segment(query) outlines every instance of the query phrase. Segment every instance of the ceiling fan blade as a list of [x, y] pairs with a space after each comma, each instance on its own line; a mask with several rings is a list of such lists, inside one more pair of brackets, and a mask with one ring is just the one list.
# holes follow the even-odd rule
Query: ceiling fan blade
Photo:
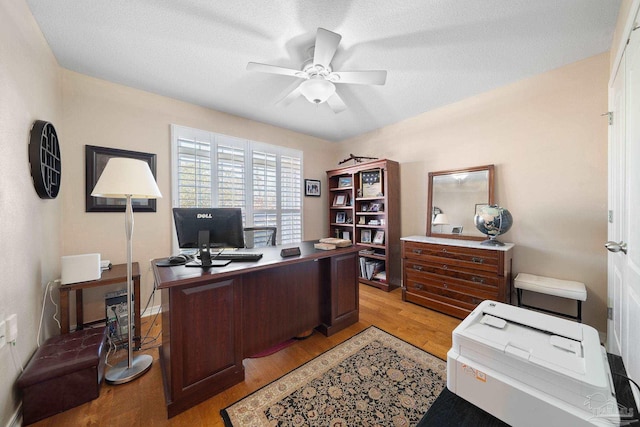
[[246, 69], [249, 71], [255, 71], [283, 75], [296, 77], [305, 79], [309, 77], [304, 71], [292, 69], [271, 65], [252, 62], [248, 62]]
[[301, 95], [300, 86], [295, 87], [292, 91], [279, 101], [277, 103], [278, 105], [287, 106], [289, 105], [296, 99]]
[[336, 114], [341, 112], [347, 109], [346, 105], [342, 99], [337, 93], [338, 92], [334, 92], [333, 95], [328, 98], [326, 102], [333, 111]]
[[387, 71], [381, 70], [369, 70], [367, 71], [346, 71], [332, 72], [327, 79], [335, 83], [361, 84], [374, 85], [384, 85], [386, 81]]
[[339, 43], [341, 39], [341, 35], [322, 28], [318, 28], [316, 38], [314, 50], [314, 60], [313, 58], [314, 65], [317, 64], [321, 65], [327, 68], [330, 64], [336, 52]]

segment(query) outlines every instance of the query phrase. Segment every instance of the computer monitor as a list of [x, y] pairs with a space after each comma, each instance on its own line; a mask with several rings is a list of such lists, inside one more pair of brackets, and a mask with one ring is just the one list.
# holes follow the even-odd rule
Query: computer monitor
[[200, 259], [203, 267], [211, 266], [210, 248], [240, 248], [244, 247], [242, 216], [241, 208], [173, 208], [173, 215], [180, 249], [191, 248], [198, 248], [200, 252]]

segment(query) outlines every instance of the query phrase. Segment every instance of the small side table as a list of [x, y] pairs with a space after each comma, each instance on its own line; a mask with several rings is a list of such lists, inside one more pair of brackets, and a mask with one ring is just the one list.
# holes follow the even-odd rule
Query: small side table
[[[84, 329], [83, 314], [83, 289], [104, 286], [114, 284], [127, 282], [127, 264], [112, 265], [111, 269], [103, 271], [100, 279], [90, 281], [61, 285], [59, 289], [60, 295], [61, 327], [61, 334], [69, 333], [69, 291], [75, 291], [76, 315], [77, 330]], [[139, 349], [141, 344], [140, 295], [140, 272], [138, 262], [132, 263], [132, 275], [134, 291], [134, 319], [135, 333], [133, 337], [134, 345], [134, 349]]]

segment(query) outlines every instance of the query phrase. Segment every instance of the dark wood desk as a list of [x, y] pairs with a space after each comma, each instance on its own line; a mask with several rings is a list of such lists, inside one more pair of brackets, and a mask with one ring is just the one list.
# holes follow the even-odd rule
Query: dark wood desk
[[155, 281], [162, 294], [162, 344], [160, 352], [168, 417], [173, 416], [244, 380], [243, 359], [314, 328], [328, 336], [358, 321], [359, 316], [358, 259], [359, 248], [355, 246], [328, 251], [315, 250], [312, 242], [299, 243], [302, 255], [288, 258], [280, 258], [280, 249], [286, 246], [258, 248], [252, 251], [263, 253], [263, 258], [256, 262], [233, 262], [224, 267], [205, 270], [185, 266], [159, 267], [153, 263]]
[[[83, 289], [104, 286], [121, 283], [127, 284], [127, 264], [118, 264], [112, 266], [111, 269], [103, 271], [100, 279], [90, 281], [61, 285], [59, 289], [60, 297], [61, 325], [61, 334], [69, 333], [70, 328], [69, 321], [69, 292], [73, 290], [75, 294], [76, 310], [76, 330], [84, 329], [83, 312]], [[133, 338], [135, 349], [140, 348], [140, 333], [141, 329], [140, 312], [140, 277], [139, 264], [135, 261], [132, 265], [132, 274], [134, 290], [134, 319], [135, 333]]]

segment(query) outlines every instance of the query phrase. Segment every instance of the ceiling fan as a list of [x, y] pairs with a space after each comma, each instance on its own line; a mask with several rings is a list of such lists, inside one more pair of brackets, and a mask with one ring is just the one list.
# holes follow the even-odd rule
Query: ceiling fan
[[351, 71], [332, 71], [331, 63], [341, 39], [341, 35], [322, 28], [318, 28], [315, 43], [309, 50], [309, 59], [305, 61], [300, 70], [265, 64], [249, 62], [247, 66], [247, 70], [290, 76], [304, 79], [304, 81], [279, 102], [287, 106], [301, 94], [310, 102], [317, 104], [326, 102], [334, 112], [338, 113], [345, 110], [346, 106], [341, 97], [337, 94], [335, 84], [354, 84], [385, 85], [387, 72], [383, 70]]

